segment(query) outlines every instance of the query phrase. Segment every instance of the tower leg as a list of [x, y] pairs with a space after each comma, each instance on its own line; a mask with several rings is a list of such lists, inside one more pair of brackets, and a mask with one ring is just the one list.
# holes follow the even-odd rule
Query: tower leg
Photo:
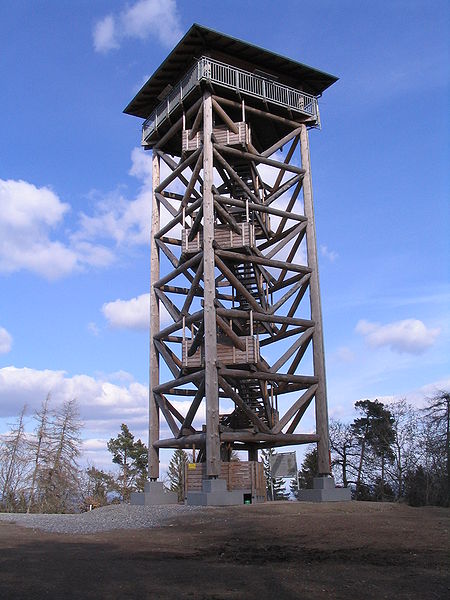
[[[159, 449], [155, 448], [153, 444], [158, 441], [159, 437], [160, 421], [159, 408], [153, 396], [153, 388], [159, 384], [159, 356], [153, 342], [154, 335], [158, 332], [160, 327], [159, 308], [159, 301], [153, 289], [153, 283], [159, 279], [160, 271], [160, 263], [159, 250], [154, 237], [160, 228], [160, 210], [159, 201], [153, 191], [152, 196], [151, 253], [151, 274], [150, 297], [150, 351], [149, 396], [149, 476], [150, 480], [157, 480], [159, 476]], [[152, 164], [153, 190], [160, 184], [160, 159], [156, 151], [153, 151]]]
[[320, 475], [327, 475], [331, 474], [329, 455], [329, 441], [328, 416], [326, 390], [326, 378], [324, 354], [322, 315], [318, 269], [317, 248], [314, 215], [309, 145], [307, 127], [302, 123], [300, 137], [302, 166], [305, 170], [303, 183], [304, 212], [308, 219], [307, 226], [307, 244], [308, 264], [311, 268], [310, 291], [311, 318], [315, 323], [313, 337], [313, 360], [314, 374], [318, 379], [318, 388], [315, 394], [316, 425], [317, 433], [320, 437], [318, 444], [318, 467]]
[[205, 386], [206, 408], [206, 456], [207, 478], [219, 478], [220, 472], [219, 406], [218, 383], [218, 378], [216, 362], [217, 350], [217, 334], [215, 300], [215, 267], [213, 243], [214, 239], [214, 209], [212, 189], [213, 181], [212, 106], [211, 93], [206, 91], [203, 98], [203, 212], [204, 224], [203, 241], [204, 263], [204, 308], [205, 350]]

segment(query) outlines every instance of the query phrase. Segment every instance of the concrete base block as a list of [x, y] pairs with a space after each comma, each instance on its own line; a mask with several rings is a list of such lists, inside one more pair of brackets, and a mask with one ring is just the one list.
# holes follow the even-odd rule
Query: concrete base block
[[336, 502], [351, 501], [351, 492], [350, 488], [339, 488], [335, 487], [334, 478], [332, 477], [321, 477], [319, 478], [314, 478], [313, 483], [313, 489], [303, 489], [299, 491], [299, 501], [310, 502]]
[[164, 487], [162, 482], [155, 481], [145, 482], [144, 492], [132, 492], [131, 494], [130, 501], [131, 505], [139, 505], [146, 506], [170, 504], [177, 504], [178, 500], [177, 493], [164, 490]]
[[226, 480], [220, 479], [210, 479], [202, 481], [202, 491], [192, 491], [187, 493], [186, 504], [192, 506], [221, 506], [238, 505], [244, 503], [244, 493], [238, 490], [232, 491], [227, 491], [227, 484]]

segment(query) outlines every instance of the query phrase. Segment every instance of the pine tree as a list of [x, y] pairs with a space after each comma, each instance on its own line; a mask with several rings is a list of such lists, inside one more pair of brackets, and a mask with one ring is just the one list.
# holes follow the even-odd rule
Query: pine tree
[[122, 500], [125, 502], [129, 501], [131, 491], [142, 491], [147, 477], [148, 453], [148, 449], [139, 438], [136, 442], [133, 435], [126, 424], [121, 424], [121, 433], [115, 438], [111, 438], [107, 445], [108, 451], [112, 453], [113, 457], [112, 462], [120, 466], [120, 474], [118, 478], [119, 488]]
[[[318, 469], [317, 446], [306, 453], [298, 474], [298, 483], [301, 489], [311, 489], [313, 486], [313, 480], [317, 475]], [[297, 479], [291, 481], [290, 488], [291, 493], [297, 498], [299, 489], [297, 483]]]
[[281, 478], [272, 478], [271, 462], [271, 458], [275, 456], [276, 452], [271, 448], [261, 451], [263, 466], [266, 482], [266, 489], [268, 500], [287, 500], [290, 494], [286, 492], [284, 480]]
[[393, 426], [394, 421], [390, 412], [383, 404], [377, 401], [363, 400], [355, 403], [355, 407], [359, 410], [362, 416], [354, 420], [351, 426], [355, 435], [359, 442], [360, 446], [360, 457], [357, 475], [356, 487], [358, 496], [361, 496], [362, 490], [362, 476], [364, 464], [368, 450], [372, 450], [374, 457], [381, 458], [381, 475], [379, 479], [380, 494], [382, 499], [384, 493], [385, 471], [386, 460], [391, 461], [394, 459], [392, 447], [395, 437]]
[[116, 482], [113, 475], [95, 467], [96, 466], [90, 466], [84, 471], [82, 479], [83, 488], [82, 493], [82, 503], [81, 508], [85, 511], [90, 510], [91, 507], [95, 508], [107, 505], [109, 503], [108, 494], [117, 490]]
[[185, 451], [181, 449], [176, 449], [173, 454], [168, 467], [168, 471], [167, 475], [170, 486], [169, 487], [170, 491], [177, 492], [178, 500], [180, 502], [184, 500], [184, 488], [185, 468], [189, 460]]

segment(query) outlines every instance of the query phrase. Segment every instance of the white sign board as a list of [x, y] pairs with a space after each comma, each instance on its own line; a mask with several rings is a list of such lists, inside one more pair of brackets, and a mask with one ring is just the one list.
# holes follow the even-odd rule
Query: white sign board
[[272, 478], [297, 478], [297, 469], [296, 452], [290, 452], [288, 453], [282, 453], [276, 454], [270, 457], [271, 474]]

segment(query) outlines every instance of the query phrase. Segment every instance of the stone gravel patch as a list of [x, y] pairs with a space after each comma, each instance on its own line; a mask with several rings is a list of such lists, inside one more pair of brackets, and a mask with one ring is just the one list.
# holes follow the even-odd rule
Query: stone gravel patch
[[177, 505], [143, 506], [134, 506], [123, 504], [106, 506], [82, 514], [34, 514], [12, 513], [0, 513], [0, 521], [12, 522], [17, 525], [53, 533], [72, 534], [89, 534], [120, 529], [145, 529], [163, 526], [171, 519], [180, 515], [204, 509], [205, 507]]

